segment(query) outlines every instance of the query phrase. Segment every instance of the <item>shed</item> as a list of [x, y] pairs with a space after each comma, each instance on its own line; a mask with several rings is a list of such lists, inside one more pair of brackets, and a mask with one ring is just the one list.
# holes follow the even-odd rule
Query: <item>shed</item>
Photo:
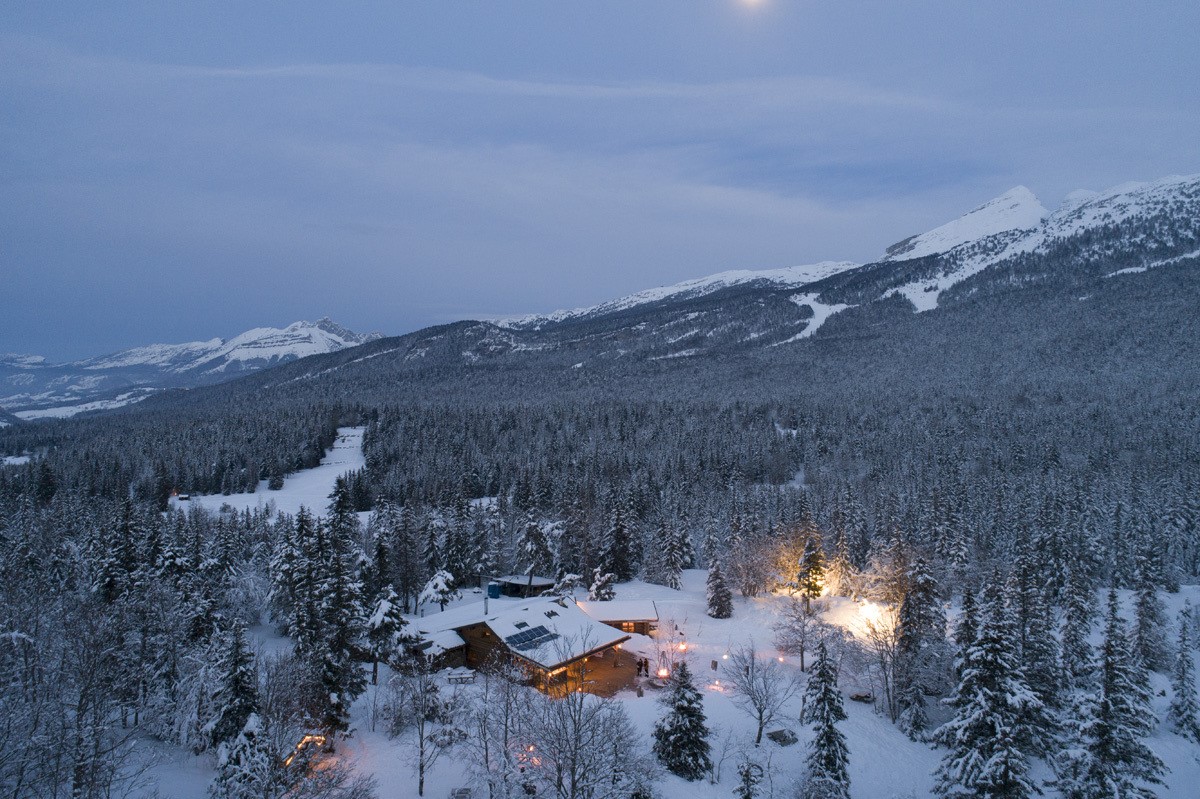
[[536, 597], [553, 587], [556, 581], [552, 578], [535, 575], [508, 575], [492, 579], [500, 585], [501, 592], [504, 596], [526, 598]]
[[578, 601], [577, 606], [593, 619], [627, 633], [634, 633], [650, 636], [657, 628], [659, 617], [656, 605], [652, 600], [613, 600], [609, 601]]

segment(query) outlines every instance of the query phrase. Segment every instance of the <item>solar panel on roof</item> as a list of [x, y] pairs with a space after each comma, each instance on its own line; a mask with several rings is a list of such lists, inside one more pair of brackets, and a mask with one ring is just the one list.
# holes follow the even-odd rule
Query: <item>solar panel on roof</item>
[[540, 625], [506, 637], [505, 641], [511, 647], [520, 651], [524, 651], [536, 648], [558, 637], [557, 633], [549, 631], [546, 627]]

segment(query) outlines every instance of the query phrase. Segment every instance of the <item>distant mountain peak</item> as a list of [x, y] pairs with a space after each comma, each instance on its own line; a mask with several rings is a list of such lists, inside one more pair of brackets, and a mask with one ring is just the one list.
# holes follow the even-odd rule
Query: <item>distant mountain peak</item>
[[911, 237], [889, 247], [883, 260], [888, 261], [910, 260], [948, 252], [958, 246], [994, 235], [1016, 230], [1035, 229], [1050, 213], [1026, 186], [1017, 186], [960, 217], [923, 234]]
[[28, 419], [46, 415], [66, 416], [84, 410], [113, 407], [135, 402], [162, 388], [208, 384], [306, 356], [335, 352], [383, 337], [380, 333], [359, 334], [325, 317], [313, 322], [300, 320], [282, 328], [253, 328], [229, 339], [219, 338], [175, 344], [153, 344], [65, 364], [49, 363], [39, 356], [0, 355], [0, 402]]

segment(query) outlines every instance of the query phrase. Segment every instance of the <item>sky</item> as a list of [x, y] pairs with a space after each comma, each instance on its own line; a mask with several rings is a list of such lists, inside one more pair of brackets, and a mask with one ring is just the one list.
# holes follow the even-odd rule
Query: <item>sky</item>
[[946, 222], [1017, 185], [1027, 185], [1051, 209], [1070, 191], [1200, 171], [1200, 4], [1193, 2], [875, 2], [792, 0], [488, 0], [357, 2], [6, 2], [0, 12], [0, 350], [69, 360], [143, 344], [229, 337], [248, 328], [329, 316], [353, 329], [398, 334], [433, 324], [589, 305], [636, 291], [730, 269], [768, 269], [833, 259], [870, 262], [891, 243]]

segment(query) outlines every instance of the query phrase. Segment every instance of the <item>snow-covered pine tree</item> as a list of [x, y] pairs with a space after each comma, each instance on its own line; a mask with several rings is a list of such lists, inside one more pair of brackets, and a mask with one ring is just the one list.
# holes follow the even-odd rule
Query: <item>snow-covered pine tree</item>
[[534, 576], [548, 574], [553, 567], [554, 556], [544, 527], [531, 510], [526, 519], [517, 542], [517, 558], [528, 578], [528, 589], [531, 589]]
[[1071, 566], [1066, 582], [1063, 620], [1061, 630], [1060, 662], [1061, 680], [1066, 690], [1076, 690], [1091, 687], [1094, 682], [1095, 664], [1094, 650], [1088, 640], [1092, 629], [1094, 613], [1093, 604], [1095, 593], [1085, 571], [1080, 565]]
[[378, 666], [380, 662], [391, 663], [402, 654], [401, 649], [408, 643], [415, 643], [416, 637], [404, 633], [408, 623], [401, 612], [400, 601], [393, 588], [389, 584], [378, 595], [372, 605], [366, 624], [366, 634], [372, 657], [372, 671], [371, 684], [378, 684]]
[[228, 633], [222, 637], [222, 652], [215, 666], [220, 680], [212, 698], [213, 716], [205, 728], [212, 746], [218, 746], [234, 738], [245, 726], [250, 716], [258, 711], [258, 674], [253, 655], [249, 650], [245, 638], [245, 630], [242, 624], [235, 622]]
[[272, 799], [281, 795], [286, 787], [279, 778], [276, 755], [271, 751], [262, 719], [256, 712], [248, 716], [244, 725], [233, 740], [222, 744], [218, 750], [217, 774], [209, 789], [209, 795], [214, 799]]
[[1047, 585], [1038, 591], [1029, 604], [1024, 645], [1020, 655], [1027, 682], [1047, 710], [1052, 711], [1060, 705], [1062, 693], [1061, 670], [1059, 666], [1060, 648], [1056, 635], [1054, 613], [1049, 596], [1050, 589]]
[[817, 647], [815, 663], [805, 690], [801, 722], [813, 724], [814, 734], [805, 759], [805, 780], [802, 792], [803, 799], [849, 799], [848, 749], [845, 737], [836, 724], [846, 719], [841, 694], [837, 687], [837, 669], [823, 640]]
[[683, 588], [683, 571], [688, 559], [688, 544], [685, 540], [685, 530], [674, 524], [664, 515], [659, 523], [658, 530], [655, 530], [654, 539], [646, 556], [644, 567], [647, 581], [678, 590]]
[[1140, 739], [1151, 732], [1156, 722], [1149, 703], [1149, 693], [1142, 681], [1143, 674], [1126, 632], [1125, 622], [1120, 616], [1116, 589], [1109, 590], [1104, 642], [1100, 654], [1101, 673], [1098, 697], [1078, 697], [1073, 708], [1072, 727], [1079, 731], [1054, 761], [1057, 779], [1054, 785], [1068, 799], [1095, 799], [1105, 797], [1152, 799], [1156, 796], [1152, 786], [1163, 784], [1164, 763]]
[[831, 594], [835, 596], [851, 596], [853, 578], [856, 572], [850, 553], [850, 546], [844, 525], [838, 525], [835, 529], [832, 555], [829, 561], [826, 578]]
[[804, 599], [807, 608], [811, 600], [819, 597], [824, 587], [825, 575], [825, 561], [821, 540], [818, 534], [814, 531], [805, 540], [797, 566], [797, 581], [798, 591]]
[[610, 521], [602, 542], [600, 561], [604, 573], [613, 573], [618, 581], [630, 580], [634, 575], [634, 565], [631, 557], [633, 538], [630, 526], [629, 514], [622, 500], [613, 500], [610, 509]]
[[964, 588], [963, 596], [959, 615], [953, 634], [953, 640], [955, 647], [954, 669], [956, 677], [961, 679], [970, 649], [974, 644], [978, 631], [979, 624], [978, 609], [974, 592], [969, 588]]
[[694, 684], [686, 661], [682, 661], [677, 666], [672, 677], [671, 693], [663, 700], [670, 710], [655, 724], [653, 752], [669, 771], [689, 781], [699, 780], [712, 769], [708, 739], [709, 733], [703, 708], [703, 697]]
[[447, 604], [461, 596], [455, 585], [453, 576], [447, 570], [438, 570], [430, 579], [422, 590], [418, 599], [418, 606], [431, 603], [436, 604], [444, 611]]
[[1029, 775], [1028, 754], [1044, 735], [1036, 722], [1042, 704], [1026, 683], [1015, 645], [1014, 625], [1004, 599], [1003, 587], [998, 575], [985, 587], [980, 612], [979, 628], [974, 642], [965, 652], [961, 680], [954, 693], [945, 702], [956, 710], [954, 717], [935, 732], [934, 740], [950, 748], [935, 772], [934, 792], [941, 797], [1002, 797], [1020, 799], [1039, 792]]
[[330, 501], [327, 510], [327, 525], [331, 535], [340, 542], [349, 542], [353, 539], [359, 527], [358, 519], [350, 486], [345, 475], [336, 478], [334, 488], [328, 497]]
[[607, 601], [612, 600], [615, 596], [615, 590], [614, 585], [617, 579], [616, 575], [610, 572], [604, 572], [602, 567], [596, 567], [593, 571], [593, 578], [592, 583], [589, 589], [588, 601]]
[[317, 656], [317, 673], [322, 691], [321, 724], [327, 735], [327, 746], [332, 748], [336, 734], [348, 730], [350, 708], [353, 701], [366, 688], [366, 679], [356, 658], [364, 633], [363, 609], [359, 584], [351, 577], [346, 555], [335, 550], [330, 557], [325, 578], [320, 586], [320, 603], [324, 634], [317, 647], [313, 651]]
[[1179, 628], [1175, 661], [1172, 673], [1172, 697], [1167, 718], [1168, 723], [1174, 731], [1200, 744], [1200, 703], [1198, 703], [1191, 632], [1193, 611], [1190, 603], [1186, 603], [1179, 615], [1178, 622]]
[[709, 568], [706, 587], [707, 603], [707, 612], [710, 617], [720, 619], [728, 619], [733, 615], [732, 593], [726, 581], [718, 559], [711, 559]]
[[1135, 618], [1132, 636], [1133, 651], [1144, 668], [1153, 671], [1164, 671], [1169, 663], [1169, 650], [1166, 634], [1166, 611], [1154, 579], [1154, 564], [1150, 554], [1144, 551], [1149, 547], [1144, 546], [1136, 558], [1135, 578], [1136, 582], [1135, 605]]
[[734, 792], [735, 799], [756, 799], [759, 795], [759, 787], [765, 776], [763, 767], [757, 763], [749, 760], [745, 760], [738, 764], [738, 783], [735, 787]]
[[949, 668], [949, 652], [946, 637], [946, 618], [941, 602], [940, 590], [925, 559], [919, 554], [912, 559], [907, 578], [908, 590], [899, 607], [895, 672], [896, 690], [901, 708], [898, 724], [913, 741], [922, 738], [928, 726], [925, 695], [931, 691], [944, 690]]

